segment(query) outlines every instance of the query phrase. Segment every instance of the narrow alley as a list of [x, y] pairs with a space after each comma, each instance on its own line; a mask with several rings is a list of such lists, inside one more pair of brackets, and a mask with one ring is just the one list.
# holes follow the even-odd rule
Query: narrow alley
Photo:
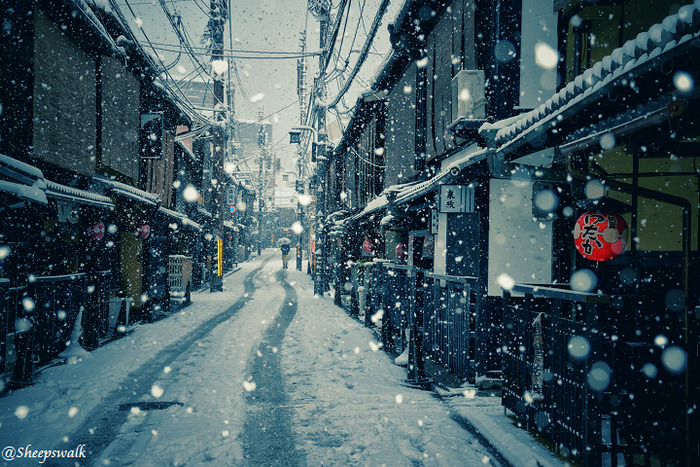
[[[124, 337], [93, 351], [86, 360], [50, 367], [41, 373], [34, 386], [13, 391], [0, 399], [0, 427], [4, 447], [4, 465], [36, 465], [44, 459], [21, 457], [33, 451], [70, 450], [83, 445], [82, 458], [60, 460], [49, 456], [44, 465], [269, 465], [443, 465], [448, 466], [513, 465], [563, 465], [504, 416], [497, 397], [475, 397], [469, 388], [418, 390], [405, 385], [406, 370], [393, 364], [393, 357], [382, 351], [374, 333], [333, 305], [331, 298], [314, 296], [312, 281], [303, 271], [283, 270], [278, 250], [269, 249], [224, 277], [224, 293], [194, 292], [191, 305], [158, 322], [133, 326]], [[463, 413], [471, 400], [483, 418], [485, 404], [500, 414], [502, 427], [478, 437], [464, 429]], [[15, 459], [9, 457], [8, 447], [15, 448]]]

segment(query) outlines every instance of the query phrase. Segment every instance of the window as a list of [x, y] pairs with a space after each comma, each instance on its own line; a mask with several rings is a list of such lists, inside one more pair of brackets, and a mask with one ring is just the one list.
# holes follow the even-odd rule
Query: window
[[283, 174], [282, 176], [282, 180], [285, 181], [289, 181], [289, 175], [287, 174]]

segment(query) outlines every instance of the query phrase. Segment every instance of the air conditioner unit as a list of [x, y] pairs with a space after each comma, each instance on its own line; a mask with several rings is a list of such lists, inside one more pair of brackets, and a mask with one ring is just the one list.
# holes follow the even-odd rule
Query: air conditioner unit
[[484, 85], [485, 79], [483, 70], [460, 70], [451, 82], [452, 96], [452, 116], [453, 122], [462, 118], [470, 120], [484, 120], [486, 117], [486, 103]]

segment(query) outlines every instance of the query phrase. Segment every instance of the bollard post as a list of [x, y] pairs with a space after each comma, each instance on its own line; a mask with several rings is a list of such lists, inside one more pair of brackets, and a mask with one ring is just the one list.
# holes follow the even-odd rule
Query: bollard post
[[410, 285], [409, 308], [407, 319], [409, 334], [409, 350], [406, 383], [417, 388], [425, 389], [430, 386], [431, 380], [426, 376], [422, 344], [423, 339], [422, 328], [419, 332], [418, 320], [422, 315], [423, 302], [419, 303], [417, 299], [417, 288], [418, 276], [415, 268], [411, 268], [408, 273]]
[[34, 363], [33, 359], [34, 337], [35, 332], [34, 327], [35, 321], [33, 316], [28, 313], [34, 312], [29, 312], [19, 303], [15, 303], [16, 309], [23, 310], [21, 314], [17, 312], [16, 317], [14, 342], [17, 356], [12, 377], [7, 386], [13, 388], [19, 388], [34, 385], [33, 379]]

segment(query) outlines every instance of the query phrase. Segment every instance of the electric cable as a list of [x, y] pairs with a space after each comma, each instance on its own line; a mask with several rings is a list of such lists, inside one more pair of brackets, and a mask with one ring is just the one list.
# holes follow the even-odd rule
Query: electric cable
[[376, 15], [371, 28], [370, 33], [366, 40], [360, 55], [349, 77], [346, 81], [336, 97], [329, 103], [322, 103], [323, 106], [327, 108], [335, 107], [348, 90], [354, 79], [367, 57], [371, 45], [375, 37], [380, 22], [386, 11], [389, 4], [389, 0], [383, 0]]

